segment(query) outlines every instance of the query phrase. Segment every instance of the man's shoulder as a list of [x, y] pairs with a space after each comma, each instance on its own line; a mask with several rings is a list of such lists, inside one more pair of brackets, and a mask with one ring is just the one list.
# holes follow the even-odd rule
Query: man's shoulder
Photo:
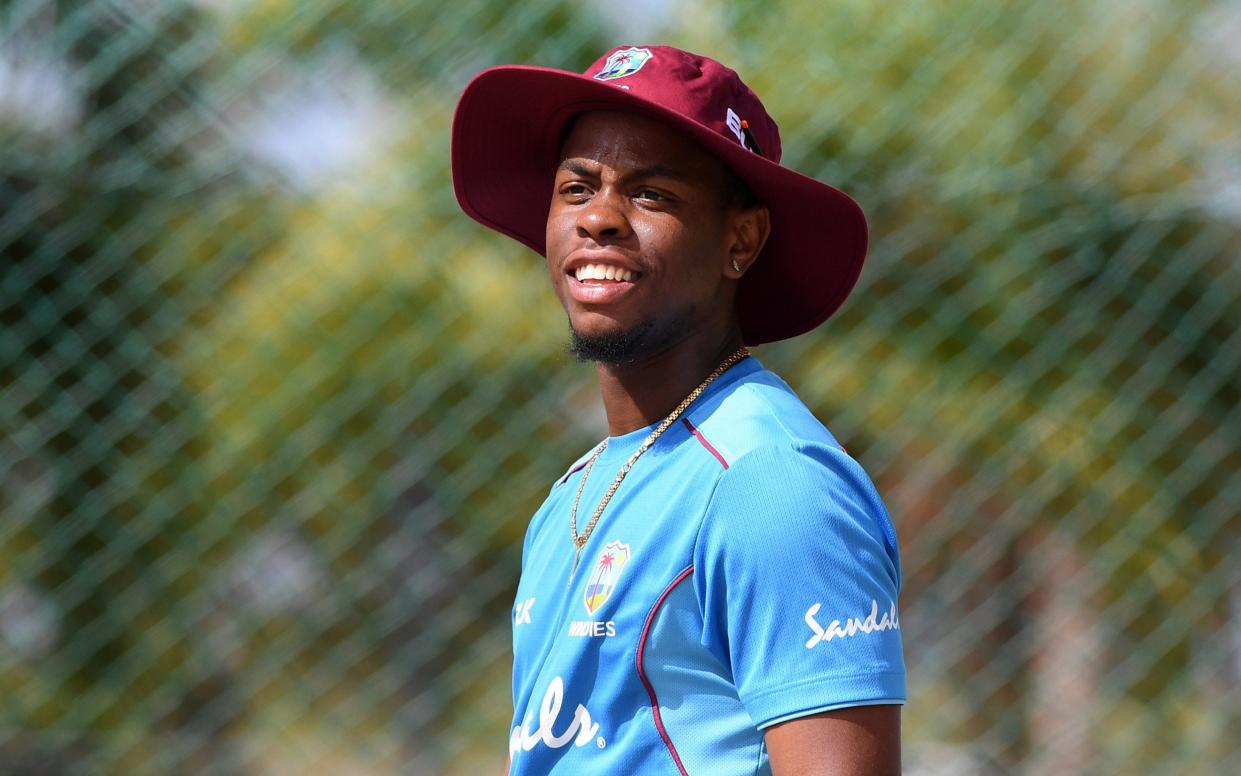
[[733, 385], [716, 397], [718, 405], [700, 407], [702, 428], [729, 463], [718, 477], [704, 520], [696, 551], [698, 560], [705, 565], [726, 558], [766, 569], [780, 567], [781, 558], [790, 553], [810, 553], [837, 570], [857, 554], [839, 555], [839, 547], [864, 548], [899, 587], [899, 558], [893, 526], [876, 488], [860, 464], [853, 459], [791, 389], [773, 373], [763, 371]]
[[800, 456], [811, 450], [843, 450], [832, 434], [788, 385], [772, 371], [761, 369], [746, 375], [687, 413], [688, 420], [697, 432], [714, 447], [723, 461], [730, 465], [758, 450], [777, 456]]

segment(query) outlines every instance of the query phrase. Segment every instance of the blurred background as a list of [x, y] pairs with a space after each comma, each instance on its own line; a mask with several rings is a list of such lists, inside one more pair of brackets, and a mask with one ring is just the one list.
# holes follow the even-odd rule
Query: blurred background
[[533, 253], [470, 222], [454, 204], [448, 167], [450, 117], [459, 91], [484, 66], [520, 62], [582, 70], [613, 44], [670, 42], [729, 62], [760, 94], [784, 131], [785, 164], [851, 191], [871, 219], [874, 245], [860, 284], [841, 313], [813, 334], [760, 350], [877, 480], [900, 531], [905, 571], [902, 613], [911, 691], [904, 718], [906, 771], [917, 774], [1241, 773], [1241, 741], [1241, 3], [1236, 0], [951, 0], [894, 4], [861, 0], [433, 2], [429, 0], [5, 0], [0, 10], [0, 774], [494, 774], [507, 754], [511, 611], [525, 523], [557, 474], [606, 433], [591, 370], [565, 355], [566, 326]]

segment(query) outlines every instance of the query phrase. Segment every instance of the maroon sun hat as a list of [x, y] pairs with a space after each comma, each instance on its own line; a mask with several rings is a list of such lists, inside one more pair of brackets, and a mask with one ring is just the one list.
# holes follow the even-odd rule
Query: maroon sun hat
[[453, 123], [451, 161], [456, 196], [463, 210], [475, 220], [545, 254], [545, 232], [560, 144], [568, 124], [577, 114], [594, 110], [622, 110], [657, 118], [694, 140], [730, 167], [771, 211], [771, 234], [762, 252], [739, 283], [737, 305], [744, 341], [751, 345], [794, 337], [820, 325], [842, 304], [858, 279], [867, 249], [867, 226], [861, 208], [845, 193], [780, 165], [781, 149], [778, 128], [758, 98], [732, 70], [706, 57], [662, 45], [611, 49], [582, 74], [542, 67], [504, 66], [489, 68], [474, 78], [460, 97]]

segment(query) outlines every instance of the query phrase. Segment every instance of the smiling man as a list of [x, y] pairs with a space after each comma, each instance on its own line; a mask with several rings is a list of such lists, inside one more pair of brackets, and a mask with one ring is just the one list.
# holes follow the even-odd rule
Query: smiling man
[[529, 525], [513, 615], [514, 717], [508, 744], [511, 774], [895, 774], [900, 768], [900, 706], [906, 697], [897, 602], [901, 570], [893, 527], [871, 481], [785, 383], [750, 355], [745, 346], [793, 337], [817, 327], [839, 307], [856, 281], [865, 254], [867, 225], [857, 204], [837, 190], [781, 166], [779, 131], [754, 93], [716, 61], [665, 46], [615, 48], [582, 74], [513, 65], [486, 70], [466, 88], [454, 120], [452, 162], [456, 195], [466, 214], [544, 254], [551, 284], [568, 317], [573, 353], [595, 363], [610, 433], [559, 477]]

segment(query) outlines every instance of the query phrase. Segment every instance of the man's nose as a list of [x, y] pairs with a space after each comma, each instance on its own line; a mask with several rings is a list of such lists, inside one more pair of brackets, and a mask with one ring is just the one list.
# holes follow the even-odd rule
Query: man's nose
[[597, 192], [586, 206], [580, 210], [577, 225], [579, 236], [591, 238], [597, 242], [622, 239], [628, 236], [630, 227], [619, 193], [609, 188], [604, 188]]

